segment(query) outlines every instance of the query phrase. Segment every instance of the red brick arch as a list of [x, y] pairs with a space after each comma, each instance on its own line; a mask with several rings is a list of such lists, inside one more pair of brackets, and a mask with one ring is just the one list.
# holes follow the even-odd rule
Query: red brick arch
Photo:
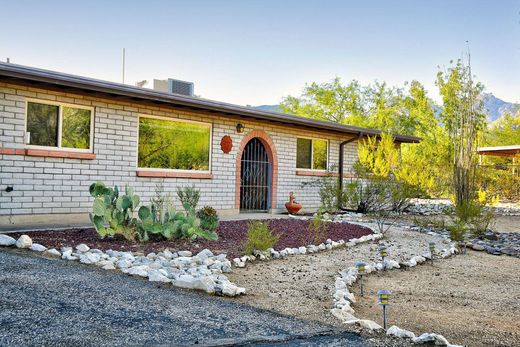
[[253, 130], [244, 136], [240, 144], [236, 157], [236, 173], [235, 196], [235, 208], [240, 209], [240, 198], [241, 162], [242, 154], [247, 143], [254, 138], [258, 138], [264, 146], [267, 152], [269, 160], [271, 164], [271, 186], [270, 203], [271, 209], [277, 208], [276, 204], [278, 175], [278, 163], [275, 145], [269, 135], [264, 130]]

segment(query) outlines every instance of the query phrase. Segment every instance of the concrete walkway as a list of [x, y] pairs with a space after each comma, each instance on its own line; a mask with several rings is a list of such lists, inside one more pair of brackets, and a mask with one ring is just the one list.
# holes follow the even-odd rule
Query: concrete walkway
[[366, 339], [355, 334], [336, 330], [330, 326], [294, 318], [236, 303], [196, 292], [179, 290], [167, 285], [159, 285], [119, 273], [112, 273], [73, 262], [34, 256], [25, 251], [2, 249], [0, 253], [0, 346], [30, 346], [34, 345], [73, 346], [191, 345], [207, 345], [216, 346], [239, 345], [269, 346], [273, 345], [298, 346], [370, 346]]
[[[90, 221], [86, 222], [74, 222], [76, 223], [62, 222], [58, 220], [53, 223], [43, 223], [19, 224], [12, 224], [0, 225], [0, 233], [8, 233], [24, 231], [35, 231], [58, 230], [90, 228], [93, 227]], [[288, 213], [241, 213], [237, 214], [220, 216], [220, 220], [223, 221], [258, 219], [288, 218], [289, 218]]]

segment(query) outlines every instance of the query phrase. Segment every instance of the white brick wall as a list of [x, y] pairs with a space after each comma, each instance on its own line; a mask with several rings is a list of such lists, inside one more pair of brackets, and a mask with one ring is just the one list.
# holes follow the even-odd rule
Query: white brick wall
[[[166, 190], [175, 195], [176, 187], [193, 184], [202, 191], [200, 206], [208, 204], [220, 210], [232, 210], [235, 206], [235, 169], [238, 147], [243, 137], [251, 130], [262, 130], [269, 134], [275, 145], [278, 158], [278, 186], [276, 208], [283, 208], [291, 191], [295, 192], [297, 199], [307, 208], [316, 208], [320, 203], [317, 189], [300, 187], [303, 182], [314, 178], [296, 175], [296, 136], [324, 138], [329, 139], [329, 166], [338, 166], [339, 143], [349, 137], [326, 132], [318, 132], [290, 126], [227, 117], [223, 115], [191, 112], [163, 107], [146, 106], [84, 96], [0, 83], [0, 149], [23, 149], [25, 128], [25, 98], [32, 98], [77, 104], [94, 107], [94, 151], [97, 159], [87, 160], [0, 154], [0, 215], [88, 213], [91, 209], [91, 198], [87, 189], [92, 182], [100, 180], [111, 186], [116, 184], [120, 186], [127, 184], [135, 188], [144, 203], [148, 203], [153, 194], [156, 183], [163, 181]], [[212, 166], [213, 179], [161, 178], [136, 177], [138, 114], [144, 114], [209, 122], [213, 123], [212, 154]], [[357, 142], [345, 145], [345, 173], [352, 173], [352, 165], [357, 159]], [[221, 153], [220, 140], [225, 134], [233, 138], [233, 150], [228, 154]], [[238, 121], [246, 126], [244, 134], [237, 134], [235, 128]], [[13, 192], [5, 192], [6, 186], [14, 186]]]

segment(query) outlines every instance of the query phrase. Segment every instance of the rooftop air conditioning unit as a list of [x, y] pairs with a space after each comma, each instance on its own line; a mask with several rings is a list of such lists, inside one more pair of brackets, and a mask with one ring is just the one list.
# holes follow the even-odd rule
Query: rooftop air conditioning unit
[[189, 96], [194, 96], [194, 83], [178, 80], [173, 79], [161, 80], [154, 79], [153, 88], [154, 90], [164, 92]]

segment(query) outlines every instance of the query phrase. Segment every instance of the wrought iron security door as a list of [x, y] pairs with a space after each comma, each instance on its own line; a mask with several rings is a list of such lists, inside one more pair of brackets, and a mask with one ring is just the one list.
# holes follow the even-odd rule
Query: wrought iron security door
[[241, 163], [240, 207], [241, 211], [267, 211], [270, 207], [270, 201], [271, 166], [267, 152], [261, 141], [257, 138], [253, 138], [246, 145], [242, 154]]

